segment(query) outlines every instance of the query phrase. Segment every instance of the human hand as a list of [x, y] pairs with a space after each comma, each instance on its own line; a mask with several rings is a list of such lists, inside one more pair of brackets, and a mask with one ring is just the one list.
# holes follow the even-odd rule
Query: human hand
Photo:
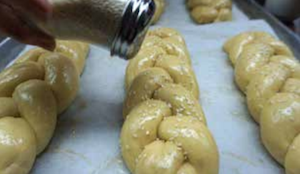
[[32, 16], [44, 22], [51, 14], [52, 10], [50, 4], [45, 0], [0, 0], [0, 32], [17, 40], [24, 43], [39, 46], [49, 50], [53, 50], [55, 46], [55, 39], [42, 31], [36, 28], [30, 27], [26, 22], [26, 20], [24, 20], [24, 16]]

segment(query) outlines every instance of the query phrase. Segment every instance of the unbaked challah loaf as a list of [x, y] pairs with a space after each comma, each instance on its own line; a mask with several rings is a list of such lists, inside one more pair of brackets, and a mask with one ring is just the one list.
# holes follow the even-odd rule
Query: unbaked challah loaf
[[79, 77], [83, 69], [87, 55], [89, 51], [89, 45], [80, 42], [58, 41], [56, 50], [53, 52], [49, 52], [40, 48], [35, 48], [27, 52], [16, 60], [14, 64], [0, 73], [0, 160], [0, 174], [27, 174], [31, 169], [36, 158], [46, 147], [49, 143], [53, 135], [56, 125], [57, 115], [63, 112], [71, 103], [74, 99], [78, 91], [79, 85]]
[[193, 20], [197, 23], [202, 24], [218, 22], [223, 21], [228, 21], [232, 19], [232, 1], [230, 0], [186, 0], [187, 6], [187, 7], [190, 11], [190, 14]]
[[261, 138], [266, 148], [277, 161], [284, 166], [287, 174], [299, 174], [300, 172], [300, 85], [300, 64], [293, 56], [292, 52], [283, 42], [279, 41], [267, 33], [263, 32], [246, 32], [238, 35], [230, 39], [225, 43], [224, 48], [228, 55], [235, 69], [235, 80], [240, 89], [246, 94], [248, 107], [252, 116], [260, 125]]
[[165, 9], [166, 4], [165, 1], [166, 0], [154, 0], [156, 6], [156, 10], [152, 19], [152, 24], [154, 24], [158, 22], [158, 21], [161, 17]]
[[198, 85], [191, 64], [190, 58], [183, 38], [177, 31], [167, 28], [161, 28], [149, 32], [138, 55], [129, 62], [126, 73], [126, 82], [127, 96], [124, 103], [123, 111], [123, 115], [125, 119], [121, 134], [121, 146], [123, 158], [132, 174], [202, 174], [217, 174], [219, 169], [219, 156], [216, 144], [211, 134], [206, 125], [206, 120], [203, 112], [198, 100], [199, 94]]

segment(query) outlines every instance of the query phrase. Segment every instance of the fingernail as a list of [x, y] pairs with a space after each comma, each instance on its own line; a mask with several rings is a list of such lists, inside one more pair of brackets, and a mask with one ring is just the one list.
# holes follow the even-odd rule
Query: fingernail
[[51, 43], [43, 43], [42, 46], [43, 48], [50, 51], [54, 51], [55, 47], [55, 44]]

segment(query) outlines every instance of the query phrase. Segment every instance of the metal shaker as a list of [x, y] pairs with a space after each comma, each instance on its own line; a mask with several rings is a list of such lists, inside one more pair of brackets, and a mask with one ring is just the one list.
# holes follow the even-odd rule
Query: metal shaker
[[49, 34], [59, 39], [79, 40], [100, 45], [105, 47], [111, 50], [111, 55], [116, 55], [125, 59], [131, 59], [138, 51], [148, 29], [155, 10], [155, 3], [151, 0], [48, 0], [53, 8], [53, 13], [49, 20], [42, 22], [29, 16], [28, 21], [30, 25], [37, 27]]

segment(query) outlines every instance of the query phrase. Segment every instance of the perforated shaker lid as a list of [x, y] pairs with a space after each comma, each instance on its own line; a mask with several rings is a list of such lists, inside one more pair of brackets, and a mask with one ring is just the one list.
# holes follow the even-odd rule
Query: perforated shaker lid
[[129, 59], [135, 56], [139, 50], [142, 43], [149, 27], [153, 16], [155, 11], [155, 4], [153, 0], [130, 0], [128, 3], [123, 15], [121, 24], [118, 32], [114, 39], [113, 44], [111, 48], [111, 55], [116, 55], [124, 59]]

